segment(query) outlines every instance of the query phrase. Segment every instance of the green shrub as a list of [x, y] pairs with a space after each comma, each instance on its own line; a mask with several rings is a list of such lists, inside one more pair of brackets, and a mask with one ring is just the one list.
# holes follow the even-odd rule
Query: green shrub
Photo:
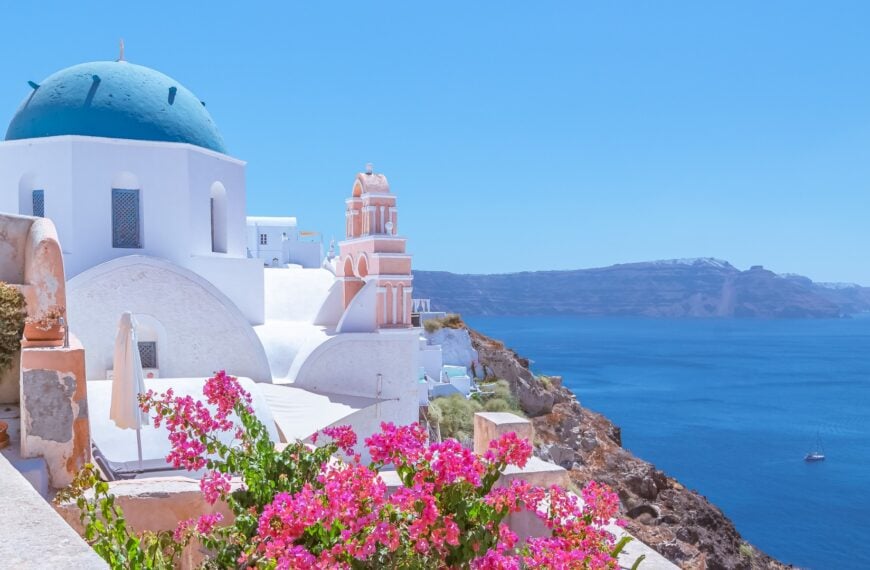
[[26, 317], [24, 296], [16, 288], [0, 281], [0, 373], [5, 372], [13, 363], [14, 359], [19, 351]]
[[[503, 379], [496, 379], [495, 381], [486, 383], [479, 384], [480, 390], [485, 393], [476, 394], [475, 398], [485, 405], [492, 401], [503, 402], [507, 409], [491, 409], [487, 408], [486, 411], [508, 411], [519, 415], [523, 415], [518, 401], [512, 392], [509, 383]], [[490, 407], [500, 408], [504, 405], [501, 403], [494, 403]]]
[[483, 405], [484, 411], [491, 412], [512, 412], [516, 411], [512, 407], [509, 402], [502, 398], [496, 397], [487, 398]]
[[473, 438], [473, 420], [474, 414], [481, 411], [494, 412], [508, 412], [524, 416], [516, 399], [511, 392], [510, 386], [506, 380], [500, 379], [493, 382], [479, 385], [486, 394], [477, 393], [467, 399], [460, 395], [456, 394], [431, 400], [429, 406], [428, 417], [431, 423], [439, 426], [442, 438], [453, 438], [463, 442]]
[[434, 423], [436, 417], [440, 418], [439, 423], [442, 438], [453, 438], [463, 442], [473, 438], [473, 417], [476, 412], [483, 411], [483, 405], [474, 399], [467, 399], [460, 395], [456, 394], [450, 396], [432, 399], [429, 404], [430, 418]]

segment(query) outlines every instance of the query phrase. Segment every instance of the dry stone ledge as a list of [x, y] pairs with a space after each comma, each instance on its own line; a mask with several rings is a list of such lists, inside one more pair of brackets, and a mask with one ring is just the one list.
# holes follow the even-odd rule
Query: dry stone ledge
[[513, 432], [521, 439], [526, 439], [530, 442], [534, 442], [534, 428], [530, 421], [508, 412], [479, 412], [474, 415], [473, 429], [474, 433], [474, 452], [481, 455], [486, 453], [490, 442], [499, 439], [502, 435]]
[[0, 567], [21, 570], [34, 570], [72, 568], [79, 570], [105, 570], [109, 567], [54, 510], [9, 462], [4, 455], [0, 453], [0, 511], [3, 517], [3, 532], [0, 538]]

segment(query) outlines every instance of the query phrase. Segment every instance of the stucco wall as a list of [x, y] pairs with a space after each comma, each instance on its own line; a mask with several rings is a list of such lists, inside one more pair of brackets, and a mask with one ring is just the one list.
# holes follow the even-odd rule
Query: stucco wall
[[73, 218], [73, 205], [71, 196], [72, 180], [72, 143], [69, 137], [45, 139], [49, 144], [42, 141], [0, 141], [0, 212], [32, 215], [31, 190], [36, 189], [45, 189], [45, 215], [54, 221], [65, 251], [71, 251], [75, 247], [72, 224]]
[[264, 289], [264, 271], [258, 260], [253, 259], [228, 257], [218, 254], [208, 254], [188, 258], [186, 267], [203, 277], [230, 299], [252, 325], [262, 324], [265, 320]]
[[4, 455], [0, 453], [0, 512], [3, 518], [0, 542], [0, 567], [20, 570], [73, 568], [77, 570], [98, 570], [109, 569], [107, 565], [45, 501], [31, 485], [9, 462]]
[[259, 340], [247, 320], [229, 299], [199, 275], [166, 261], [142, 256], [130, 256], [109, 262], [75, 277], [68, 284], [69, 313], [71, 330], [80, 338], [86, 349], [88, 379], [106, 378], [106, 369], [111, 368], [118, 321], [124, 311], [145, 315], [151, 323], [158, 322], [158, 362], [161, 377], [207, 377], [220, 368], [234, 375], [250, 377], [256, 381], [269, 381], [271, 377], [265, 353]]
[[332, 336], [309, 351], [302, 352], [298, 355], [289, 375], [296, 385], [318, 392], [335, 393], [397, 401], [397, 409], [390, 421], [410, 423], [418, 420], [418, 402], [419, 344], [417, 330], [402, 330], [376, 333], [351, 333]]
[[[54, 221], [64, 250], [67, 276], [72, 277], [107, 260], [132, 254], [142, 254], [169, 259], [187, 268], [191, 255], [212, 255], [211, 238], [211, 193], [213, 184], [218, 181], [226, 191], [226, 253], [213, 255], [234, 258], [245, 258], [245, 163], [231, 157], [186, 144], [123, 140], [76, 136], [62, 136], [28, 140], [0, 142], [0, 211], [32, 214], [30, 193], [34, 189], [43, 189], [45, 198], [45, 215]], [[140, 191], [143, 248], [139, 249], [112, 248], [111, 189], [119, 185], [124, 186], [136, 185]]]
[[71, 483], [74, 476], [91, 458], [89, 422], [85, 376], [85, 357], [81, 344], [73, 336], [70, 348], [26, 348], [22, 351], [21, 370], [21, 453], [23, 457], [41, 457], [45, 460], [52, 488], [61, 488]]
[[474, 363], [476, 372], [481, 373], [483, 368], [480, 365], [477, 351], [473, 348], [469, 334], [466, 329], [454, 329], [445, 327], [438, 330], [433, 333], [424, 332], [424, 336], [433, 344], [441, 345], [443, 365], [466, 366], [471, 374], [471, 364]]
[[324, 269], [282, 268], [268, 268], [263, 271], [266, 321], [293, 321], [312, 322], [319, 310], [335, 280], [334, 274]]

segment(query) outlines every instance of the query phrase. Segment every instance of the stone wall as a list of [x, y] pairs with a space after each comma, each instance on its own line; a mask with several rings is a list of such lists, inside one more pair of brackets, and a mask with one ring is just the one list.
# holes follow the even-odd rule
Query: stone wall
[[54, 488], [61, 488], [69, 484], [75, 475], [91, 458], [85, 371], [84, 350], [79, 342], [73, 337], [70, 348], [57, 347], [49, 348], [25, 348], [22, 352], [21, 399], [21, 453], [23, 457], [44, 457], [48, 469], [50, 485]]
[[0, 453], [0, 512], [2, 516], [2, 537], [0, 541], [0, 567], [21, 570], [32, 570], [74, 568], [78, 570], [103, 570], [109, 567], [51, 507], [19, 472]]

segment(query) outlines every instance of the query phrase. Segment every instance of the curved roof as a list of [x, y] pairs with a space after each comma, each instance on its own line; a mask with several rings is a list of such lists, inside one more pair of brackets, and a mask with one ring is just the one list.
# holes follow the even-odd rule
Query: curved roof
[[386, 178], [383, 174], [366, 172], [357, 174], [352, 196], [356, 197], [360, 194], [372, 193], [377, 194], [388, 194], [390, 190], [389, 184]]
[[103, 61], [79, 64], [59, 71], [51, 75], [38, 85], [32, 84], [34, 90], [22, 103], [9, 125], [5, 140], [14, 140], [64, 135], [77, 135], [125, 139], [188, 143], [226, 154], [223, 138], [203, 103], [190, 91], [173, 79], [153, 69], [123, 61]]

